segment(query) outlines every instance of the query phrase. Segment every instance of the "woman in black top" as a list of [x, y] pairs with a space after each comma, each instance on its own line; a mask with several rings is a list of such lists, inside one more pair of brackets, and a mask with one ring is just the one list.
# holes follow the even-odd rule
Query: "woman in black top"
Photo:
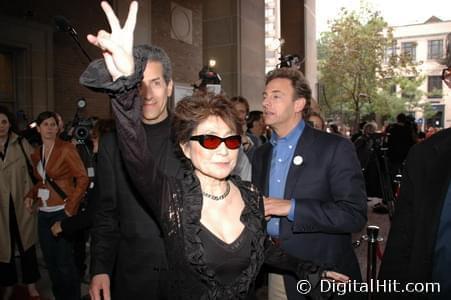
[[[184, 98], [177, 105], [173, 121], [173, 130], [176, 142], [188, 160], [184, 178], [180, 180], [166, 176], [158, 168], [156, 163], [146, 150], [147, 141], [141, 119], [142, 99], [138, 85], [150, 82], [150, 92], [157, 96], [168, 86], [163, 77], [161, 63], [147, 60], [138, 47], [132, 54], [133, 33], [137, 10], [137, 2], [132, 2], [126, 24], [122, 30], [112, 9], [106, 2], [101, 2], [113, 31], [111, 35], [101, 30], [97, 36], [87, 36], [90, 42], [104, 50], [105, 61], [95, 61], [82, 76], [81, 82], [90, 87], [106, 91], [111, 95], [119, 139], [119, 145], [128, 171], [135, 186], [143, 197], [161, 226], [166, 248], [169, 266], [167, 274], [169, 299], [243, 299], [248, 297], [254, 280], [263, 262], [294, 273], [300, 278], [309, 279], [315, 287], [322, 275], [337, 280], [347, 280], [346, 276], [330, 271], [324, 271], [316, 265], [287, 256], [267, 239], [265, 231], [265, 221], [262, 197], [252, 184], [230, 175], [235, 166], [241, 141], [242, 127], [235, 111], [228, 100], [220, 96]], [[114, 81], [100, 87], [92, 82], [104, 71], [105, 65]], [[151, 96], [145, 97], [145, 103], [151, 105], [158, 101]]]

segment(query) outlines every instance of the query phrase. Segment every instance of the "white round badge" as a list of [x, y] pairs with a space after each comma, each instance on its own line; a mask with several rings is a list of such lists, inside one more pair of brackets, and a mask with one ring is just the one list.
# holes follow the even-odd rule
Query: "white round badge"
[[298, 166], [302, 164], [303, 162], [303, 157], [298, 155], [299, 156], [295, 156], [293, 160], [294, 165], [297, 165]]

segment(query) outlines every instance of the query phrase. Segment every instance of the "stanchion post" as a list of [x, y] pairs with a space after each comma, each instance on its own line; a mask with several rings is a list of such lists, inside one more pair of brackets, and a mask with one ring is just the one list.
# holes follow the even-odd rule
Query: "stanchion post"
[[367, 227], [368, 246], [367, 257], [367, 282], [369, 283], [371, 279], [376, 279], [377, 262], [376, 261], [377, 257], [376, 252], [377, 251], [378, 235], [380, 229], [379, 227], [374, 225], [371, 225]]
[[[368, 243], [367, 254], [367, 283], [371, 285], [371, 280], [376, 280], [377, 262], [377, 248], [379, 240], [378, 239], [378, 235], [380, 228], [374, 225], [369, 225], [367, 228], [367, 239]], [[372, 294], [370, 291], [368, 294], [368, 300], [372, 299]]]

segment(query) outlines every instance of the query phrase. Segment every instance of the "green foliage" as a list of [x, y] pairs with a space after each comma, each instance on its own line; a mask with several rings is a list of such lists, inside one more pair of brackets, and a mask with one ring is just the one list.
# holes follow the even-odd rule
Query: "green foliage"
[[424, 80], [424, 76], [420, 76], [416, 77], [400, 78], [398, 83], [402, 91], [401, 95], [401, 99], [405, 102], [406, 106], [406, 110], [410, 113], [412, 112], [421, 105], [420, 101], [422, 96], [423, 96], [423, 92], [418, 89], [421, 84]]
[[[332, 22], [330, 31], [322, 33], [318, 44], [320, 83], [320, 103], [327, 116], [340, 117], [345, 121], [349, 121], [351, 115], [353, 119], [351, 124], [358, 124], [361, 115], [376, 113], [380, 116], [390, 117], [419, 103], [421, 96], [417, 91], [420, 82], [414, 65], [409, 56], [396, 54], [394, 50], [393, 55], [386, 57], [386, 53], [395, 43], [391, 29], [380, 15], [361, 4], [360, 12], [342, 9], [337, 19]], [[403, 91], [404, 99], [395, 93], [390, 92], [393, 85], [399, 85]], [[406, 75], [414, 79], [407, 82], [403, 79]], [[408, 106], [403, 104], [407, 102]]]
[[433, 109], [432, 105], [428, 102], [427, 102], [422, 105], [423, 112], [423, 118], [428, 119], [429, 119], [435, 116], [437, 112]]

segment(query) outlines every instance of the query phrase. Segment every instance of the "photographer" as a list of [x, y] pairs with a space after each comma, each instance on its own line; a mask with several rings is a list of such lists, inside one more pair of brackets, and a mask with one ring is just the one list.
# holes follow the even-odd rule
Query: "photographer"
[[403, 113], [401, 113], [396, 116], [397, 123], [392, 124], [386, 129], [388, 138], [387, 143], [388, 149], [388, 153], [390, 172], [392, 180], [395, 178], [395, 175], [401, 173], [403, 164], [411, 147], [416, 143], [414, 131], [410, 123], [408, 117]]
[[[101, 120], [96, 120], [93, 130], [86, 128], [80, 130], [80, 126], [76, 127], [73, 141], [76, 141], [76, 147], [85, 166], [90, 180], [90, 184], [86, 194], [81, 204], [77, 215], [54, 223], [51, 228], [52, 234], [56, 237], [62, 233], [73, 237], [74, 241], [74, 249], [75, 261], [80, 274], [80, 278], [83, 279], [87, 267], [85, 263], [86, 257], [86, 243], [88, 239], [88, 230], [92, 224], [92, 201], [95, 197], [95, 193], [93, 193], [94, 182], [96, 171], [97, 156], [99, 145], [99, 141], [103, 134], [113, 131], [115, 127], [114, 120], [110, 119]], [[86, 131], [88, 134], [81, 133]]]
[[[51, 227], [52, 235], [56, 237], [63, 235], [71, 239], [73, 245], [75, 265], [82, 281], [87, 267], [85, 263], [86, 257], [86, 243], [88, 239], [88, 229], [92, 224], [90, 215], [88, 213], [88, 198], [91, 197], [94, 182], [97, 147], [95, 145], [96, 141], [94, 131], [94, 127], [97, 122], [97, 118], [93, 117], [85, 118], [81, 114], [88, 102], [83, 98], [78, 98], [76, 111], [72, 122], [68, 122], [66, 129], [61, 114], [55, 113], [58, 120], [58, 132], [59, 138], [65, 141], [69, 141], [74, 144], [86, 170], [89, 180], [89, 185], [87, 190], [80, 203], [77, 214], [74, 216], [60, 221], [56, 221]], [[100, 131], [97, 128], [96, 132]]]
[[373, 121], [365, 124], [362, 135], [359, 137], [357, 139], [354, 143], [364, 176], [365, 180], [365, 184], [368, 197], [382, 197], [381, 188], [379, 182], [377, 164], [376, 160], [379, 159], [378, 154], [379, 147], [381, 142], [380, 137], [376, 132], [376, 125]]

